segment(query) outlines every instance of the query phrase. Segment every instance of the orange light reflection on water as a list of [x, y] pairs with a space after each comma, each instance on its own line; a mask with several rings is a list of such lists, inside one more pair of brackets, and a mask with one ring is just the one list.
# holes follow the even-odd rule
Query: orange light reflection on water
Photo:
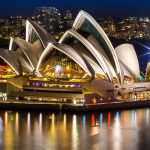
[[111, 114], [112, 113], [108, 112], [108, 127], [110, 127], [111, 119]]
[[95, 118], [94, 114], [92, 114], [91, 121], [91, 125], [94, 126], [95, 126]]

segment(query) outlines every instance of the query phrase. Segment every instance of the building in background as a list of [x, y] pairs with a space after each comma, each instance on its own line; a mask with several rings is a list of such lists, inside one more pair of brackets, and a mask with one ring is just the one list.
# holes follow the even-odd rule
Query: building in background
[[58, 9], [54, 7], [38, 7], [35, 11], [35, 15], [37, 23], [39, 24], [51, 33], [53, 33], [53, 32], [58, 30], [59, 24], [61, 21], [61, 15]]
[[64, 18], [63, 22], [64, 20], [64, 25], [65, 29], [71, 28], [72, 25], [74, 20], [73, 19], [73, 15], [70, 10], [67, 10], [64, 15], [64, 16], [63, 20]]
[[24, 24], [26, 19], [24, 16], [24, 18], [21, 16], [17, 16], [15, 17], [11, 16], [9, 17], [4, 17], [0, 18], [0, 36], [1, 36], [0, 38], [6, 39], [10, 39], [10, 37], [15, 36], [19, 36], [17, 37], [24, 38], [25, 36], [25, 28], [24, 30], [25, 24]]

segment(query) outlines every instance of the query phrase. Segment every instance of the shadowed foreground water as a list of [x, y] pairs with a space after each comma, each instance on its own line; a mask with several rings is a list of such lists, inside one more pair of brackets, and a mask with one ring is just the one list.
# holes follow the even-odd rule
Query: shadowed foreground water
[[142, 149], [140, 150], [150, 149], [150, 109], [139, 109], [135, 110], [119, 111], [82, 114], [56, 113], [47, 112], [22, 112], [4, 111], [0, 111], [0, 150], [73, 150], [100, 150], [98, 149], [107, 150], [135, 150]]

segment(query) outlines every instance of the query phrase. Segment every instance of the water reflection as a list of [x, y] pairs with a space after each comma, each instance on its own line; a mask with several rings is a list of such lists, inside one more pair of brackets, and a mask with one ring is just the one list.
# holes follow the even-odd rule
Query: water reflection
[[91, 126], [95, 126], [95, 118], [94, 114], [92, 114], [91, 119]]
[[150, 112], [148, 108], [146, 111], [146, 126], [149, 127], [149, 120], [150, 122], [149, 115]]
[[114, 129], [112, 135], [113, 133], [113, 140], [112, 144], [114, 144], [112, 146], [114, 150], [120, 150], [121, 148], [122, 137], [121, 136], [121, 128], [120, 123], [119, 112], [116, 112], [115, 118], [114, 121]]
[[5, 117], [4, 115], [5, 119], [4, 117], [5, 123], [5, 128], [7, 128], [8, 120], [8, 112], [5, 112]]
[[110, 127], [111, 119], [111, 114], [112, 113], [108, 112], [108, 129]]
[[41, 132], [42, 130], [42, 113], [40, 113], [39, 116], [39, 128]]
[[[137, 120], [136, 119], [136, 111], [134, 109], [132, 112], [132, 126], [136, 126], [137, 121], [136, 123]], [[140, 118], [139, 117], [139, 119], [140, 119]]]
[[77, 150], [78, 148], [78, 137], [77, 124], [77, 116], [75, 115], [73, 115], [72, 128], [72, 150]]
[[123, 116], [123, 122], [125, 128], [127, 124], [127, 113], [128, 112], [124, 111]]
[[19, 132], [19, 114], [20, 113], [16, 112], [15, 119], [15, 124], [16, 134], [20, 133]]
[[83, 126], [87, 125], [86, 124], [86, 115], [83, 115]]
[[100, 124], [102, 127], [103, 119], [103, 115], [104, 114], [100, 113]]
[[2, 143], [3, 141], [2, 142], [3, 133], [3, 121], [1, 117], [0, 118], [0, 144], [4, 144]]
[[67, 124], [67, 118], [66, 114], [64, 114], [63, 119], [64, 132], [66, 132]]
[[30, 131], [31, 127], [30, 128], [31, 121], [31, 117], [29, 112], [27, 115], [27, 131], [28, 135], [30, 135]]
[[45, 150], [50, 149], [56, 150], [63, 149], [68, 150], [72, 149], [74, 150], [83, 149], [81, 150], [88, 149], [92, 150], [99, 149], [110, 149], [114, 150], [129, 149], [149, 149], [150, 145], [149, 138], [150, 140], [150, 109], [136, 109], [138, 110], [118, 111], [83, 114], [52, 113], [40, 112], [14, 112], [10, 111], [0, 112], [0, 150], [18, 150], [23, 149], [27, 150], [34, 149], [41, 149]]

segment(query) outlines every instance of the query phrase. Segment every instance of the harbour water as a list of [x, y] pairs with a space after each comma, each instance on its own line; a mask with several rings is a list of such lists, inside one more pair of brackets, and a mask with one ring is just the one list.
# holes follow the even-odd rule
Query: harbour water
[[115, 111], [110, 111], [98, 112], [94, 113], [78, 114], [59, 112], [56, 113], [52, 112], [26, 112], [4, 111], [0, 111], [0, 150], [146, 150], [150, 150], [150, 108], [144, 109], [138, 109]]

